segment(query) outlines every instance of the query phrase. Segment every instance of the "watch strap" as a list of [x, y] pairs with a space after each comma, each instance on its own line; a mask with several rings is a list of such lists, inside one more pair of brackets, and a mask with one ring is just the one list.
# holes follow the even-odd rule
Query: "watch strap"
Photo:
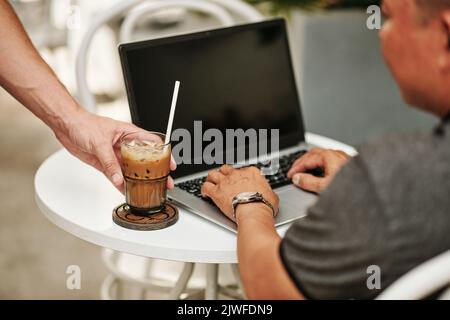
[[243, 199], [239, 198], [240, 193], [234, 197], [232, 201], [232, 206], [233, 218], [235, 222], [236, 220], [236, 209], [239, 204], [243, 204], [260, 202], [264, 204], [270, 208], [272, 210], [272, 214], [275, 219], [276, 214], [275, 210], [271, 203], [265, 199], [263, 195], [258, 192], [256, 192], [252, 195], [251, 199]]

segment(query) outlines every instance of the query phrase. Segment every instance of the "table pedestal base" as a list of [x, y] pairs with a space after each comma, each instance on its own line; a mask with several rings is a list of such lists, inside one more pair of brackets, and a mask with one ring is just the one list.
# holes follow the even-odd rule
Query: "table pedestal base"
[[[178, 278], [175, 282], [153, 278], [149, 275], [151, 258], [147, 260], [146, 269], [148, 269], [145, 276], [136, 277], [128, 275], [122, 271], [117, 267], [116, 262], [121, 253], [106, 249], [103, 252], [103, 259], [107, 268], [111, 271], [102, 284], [101, 291], [101, 298], [107, 300], [111, 300], [131, 298], [138, 299], [146, 299], [147, 293], [149, 291], [161, 293], [165, 298], [170, 300], [187, 299], [199, 299], [214, 300], [219, 298], [232, 299], [244, 299], [244, 296], [237, 265], [233, 263], [232, 270], [233, 274], [236, 281], [236, 285], [220, 286], [218, 282], [219, 274], [219, 264], [206, 264], [206, 284], [204, 289], [191, 289], [187, 287], [188, 283], [191, 278], [195, 267], [195, 263], [184, 263], [183, 268]], [[135, 289], [132, 297], [126, 294], [125, 288], [127, 284], [132, 285]]]

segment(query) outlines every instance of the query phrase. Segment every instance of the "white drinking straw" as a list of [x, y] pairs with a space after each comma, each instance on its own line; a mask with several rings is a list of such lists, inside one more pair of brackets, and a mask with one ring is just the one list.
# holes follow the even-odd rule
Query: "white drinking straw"
[[175, 84], [172, 100], [171, 105], [168, 124], [165, 139], [165, 144], [168, 144], [170, 141], [170, 139], [172, 128], [174, 117], [177, 101], [180, 84], [180, 81], [176, 81]]

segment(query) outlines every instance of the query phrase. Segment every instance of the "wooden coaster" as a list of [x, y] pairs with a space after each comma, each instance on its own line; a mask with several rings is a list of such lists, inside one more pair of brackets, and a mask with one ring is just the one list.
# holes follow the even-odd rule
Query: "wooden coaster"
[[133, 214], [129, 209], [128, 205], [124, 203], [114, 209], [112, 216], [113, 220], [116, 224], [125, 228], [136, 230], [145, 231], [158, 230], [166, 228], [172, 225], [177, 222], [178, 218], [178, 209], [170, 202], [166, 201], [163, 210], [160, 212], [156, 213], [146, 216]]

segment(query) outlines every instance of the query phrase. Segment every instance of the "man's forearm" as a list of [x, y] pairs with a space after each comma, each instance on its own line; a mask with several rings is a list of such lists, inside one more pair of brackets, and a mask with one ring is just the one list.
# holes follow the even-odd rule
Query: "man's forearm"
[[252, 204], [238, 205], [237, 210], [238, 236], [238, 253], [239, 265], [241, 276], [247, 295], [251, 299], [301, 299], [302, 297], [289, 277], [282, 264], [279, 255], [279, 247], [281, 240], [274, 226], [271, 209], [265, 205], [260, 203], [250, 203]]
[[12, 95], [38, 117], [55, 130], [66, 125], [64, 121], [70, 119], [76, 114], [82, 110], [70, 95], [62, 84], [57, 78], [51, 69], [40, 56], [28, 37], [10, 4], [5, 0], [0, 0], [0, 85], [6, 89]]

